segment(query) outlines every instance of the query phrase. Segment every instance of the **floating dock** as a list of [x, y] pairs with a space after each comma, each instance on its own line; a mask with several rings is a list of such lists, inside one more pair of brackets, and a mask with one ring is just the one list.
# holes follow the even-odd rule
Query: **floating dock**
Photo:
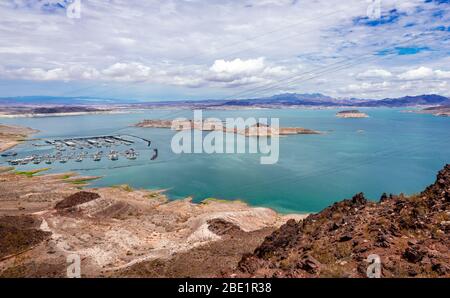
[[[132, 148], [122, 151], [114, 150], [110, 150], [109, 154], [105, 154], [100, 150], [95, 152], [84, 151], [87, 149], [117, 146], [131, 146], [137, 142], [129, 138], [135, 138], [147, 143], [147, 148], [151, 146], [151, 140], [133, 135], [126, 134], [122, 135], [107, 135], [65, 138], [50, 140], [43, 140], [41, 144], [35, 146], [53, 146], [56, 151], [51, 153], [47, 153], [42, 155], [34, 155], [8, 160], [11, 165], [24, 165], [32, 163], [37, 165], [41, 163], [52, 164], [53, 162], [66, 163], [71, 160], [80, 163], [87, 159], [100, 162], [105, 155], [112, 161], [117, 161], [122, 156], [129, 160], [136, 160], [140, 155], [138, 151]], [[153, 148], [150, 160], [155, 160], [158, 156], [158, 149]], [[16, 156], [18, 153], [3, 153], [2, 157]], [[63, 153], [69, 149], [72, 153]]]

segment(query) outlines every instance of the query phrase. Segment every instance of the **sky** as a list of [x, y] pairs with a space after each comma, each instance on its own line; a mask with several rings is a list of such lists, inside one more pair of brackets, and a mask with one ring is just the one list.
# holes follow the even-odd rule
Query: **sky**
[[433, 93], [450, 96], [450, 0], [238, 0], [1, 0], [0, 5], [0, 97], [38, 95], [61, 96], [83, 96], [154, 101], [167, 100], [256, 98], [282, 93], [319, 93], [341, 98], [362, 98], [373, 99]]

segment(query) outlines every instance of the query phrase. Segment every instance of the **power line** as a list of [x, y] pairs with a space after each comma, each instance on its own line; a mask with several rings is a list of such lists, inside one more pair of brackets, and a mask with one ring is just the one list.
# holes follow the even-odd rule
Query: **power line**
[[[296, 84], [314, 79], [325, 74], [330, 74], [353, 66], [363, 61], [368, 61], [376, 59], [385, 59], [397, 54], [393, 51], [383, 56], [378, 56], [379, 50], [370, 53], [362, 55], [356, 58], [351, 58], [333, 63], [325, 67], [321, 67], [299, 74], [282, 79], [272, 83], [267, 83], [252, 89], [240, 92], [218, 99], [218, 101], [230, 99], [235, 99], [235, 97], [269, 90], [278, 86], [290, 86], [286, 84], [296, 83]], [[419, 39], [421, 36], [416, 36], [405, 41], [396, 43], [395, 46], [404, 45], [410, 42], [417, 41], [423, 42], [437, 38], [433, 36], [427, 38]], [[171, 115], [172, 116], [183, 113], [184, 109]], [[305, 76], [310, 74], [312, 77], [305, 78]], [[386, 49], [384, 48], [380, 50]]]
[[[354, 64], [356, 64], [355, 61], [362, 61], [367, 58], [372, 57], [383, 59], [397, 54], [395, 52], [391, 52], [383, 56], [378, 56], [379, 50], [374, 52], [360, 56], [357, 58], [350, 58], [333, 63], [325, 67], [319, 67], [309, 71], [284, 78], [275, 82], [271, 83], [267, 83], [256, 87], [249, 90], [245, 90], [225, 97], [218, 100], [236, 99], [241, 96], [249, 94], [263, 90], [268, 90], [275, 87], [279, 87], [281, 83], [290, 83], [298, 80], [309, 74], [313, 75], [317, 71], [321, 71], [318, 73], [323, 74], [329, 72], [328, 68], [338, 66], [340, 67], [340, 64], [351, 66]], [[417, 36], [408, 40], [395, 44], [395, 46], [403, 45], [416, 40], [420, 37]], [[426, 41], [430, 39], [434, 39], [435, 37], [430, 37], [420, 41]], [[337, 70], [342, 70], [341, 68]]]
[[[325, 17], [332, 16], [345, 11], [343, 10], [339, 10], [331, 13], [322, 15], [318, 17], [311, 18], [306, 20], [278, 28], [259, 35], [253, 37], [247, 38], [241, 41], [232, 43], [222, 48], [222, 49], [231, 48], [240, 45], [244, 42], [255, 40], [265, 36], [271, 35], [271, 34], [286, 30], [299, 25], [312, 21], [324, 18]], [[72, 94], [81, 91], [88, 90], [94, 88], [98, 86], [98, 84], [94, 84], [84, 88], [80, 88], [66, 92], [64, 92], [59, 96], [65, 96], [68, 94]], [[262, 44], [268, 44], [276, 42], [299, 35], [309, 30], [303, 30], [287, 37], [282, 38], [264, 43]], [[241, 53], [247, 51], [253, 47], [248, 47], [228, 54], [223, 57], [227, 57]], [[185, 57], [181, 58], [181, 60], [185, 60], [200, 57], [204, 57], [204, 55], [192, 55]], [[147, 83], [144, 81], [139, 82], [131, 82], [134, 84]], [[124, 88], [127, 89], [131, 89], [131, 85]], [[99, 90], [96, 94], [102, 93]], [[210, 54], [206, 56], [213, 55]], [[206, 61], [206, 59], [203, 60]]]
[[[252, 41], [268, 35], [289, 29], [291, 29], [296, 26], [304, 24], [308, 22], [313, 21], [335, 15], [344, 12], [344, 10], [337, 10], [327, 14], [321, 15], [321, 16], [308, 19], [295, 23], [284, 26], [253, 37], [247, 38], [243, 40], [236, 42], [230, 44], [226, 46], [221, 48], [222, 49], [230, 48], [241, 45], [244, 42]], [[267, 44], [287, 39], [301, 34], [302, 33], [310, 31], [311, 30], [303, 30], [287, 37], [274, 40], [262, 44]], [[227, 57], [252, 49], [252, 47], [248, 47], [248, 48], [227, 54], [227, 55], [223, 57]], [[203, 57], [206, 55], [193, 55], [181, 58], [180, 60], [184, 60], [191, 59], [199, 57]], [[208, 54], [205, 56], [210, 56], [213, 54]]]

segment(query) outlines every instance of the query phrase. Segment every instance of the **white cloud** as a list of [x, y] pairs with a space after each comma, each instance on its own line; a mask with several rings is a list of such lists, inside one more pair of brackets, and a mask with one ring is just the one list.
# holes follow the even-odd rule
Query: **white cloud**
[[266, 64], [264, 57], [253, 59], [240, 59], [238, 58], [230, 61], [222, 60], [216, 60], [209, 69], [209, 73], [205, 78], [206, 81], [221, 83], [226, 87], [232, 87], [248, 85], [259, 83], [270, 83], [273, 79], [285, 77], [296, 72], [296, 69], [290, 69], [284, 66], [271, 66]]
[[43, 48], [39, 48], [31, 46], [4, 46], [0, 47], [0, 54], [13, 54], [17, 55], [24, 54], [41, 54], [46, 52], [47, 51]]
[[231, 61], [220, 60], [216, 60], [209, 70], [219, 74], [223, 74], [223, 73], [232, 75], [247, 74], [252, 74], [260, 72], [264, 67], [264, 57], [259, 58], [255, 59], [242, 60], [238, 58]]
[[[134, 82], [172, 92], [174, 86], [202, 88], [194, 90], [178, 89], [180, 99], [189, 93], [225, 95], [227, 86], [245, 90], [246, 85], [263, 85], [282, 82], [273, 89], [268, 87], [265, 96], [282, 89], [294, 92], [321, 92], [339, 96], [343, 94], [356, 97], [372, 90], [377, 97], [402, 91], [396, 88], [409, 81], [415, 82], [419, 92], [426, 93], [432, 88], [441, 88], [450, 76], [450, 60], [448, 56], [448, 44], [441, 38], [444, 32], [430, 31], [430, 27], [447, 26], [445, 18], [432, 17], [437, 8], [449, 15], [450, 6], [419, 0], [383, 0], [382, 6], [384, 15], [396, 7], [399, 16], [396, 22], [375, 26], [364, 25], [368, 2], [359, 0], [338, 1], [332, 5], [327, 0], [255, 0], [237, 1], [233, 0], [209, 1], [186, 0], [150, 1], [117, 0], [113, 1], [94, 0], [82, 1], [81, 20], [68, 19], [63, 8], [53, 5], [64, 0], [0, 0], [0, 38], [3, 42], [0, 48], [0, 78], [42, 81], [80, 81], [97, 80], [100, 84], [111, 81], [128, 88], [132, 97]], [[406, 37], [419, 37], [424, 32], [434, 38], [412, 45], [432, 49], [417, 55], [390, 56], [388, 60], [379, 55], [369, 59], [360, 59], [382, 50], [388, 50], [405, 43]], [[346, 61], [349, 67], [338, 71], [328, 70], [329, 66], [340, 61]], [[297, 74], [298, 80], [283, 82]], [[383, 86], [383, 81], [390, 83], [390, 87]], [[9, 88], [4, 83], [1, 92]], [[355, 20], [362, 20], [359, 25]]]
[[139, 63], [116, 63], [105, 69], [101, 73], [105, 76], [118, 81], [132, 81], [147, 80], [151, 73], [151, 68], [147, 66], [143, 65]]
[[398, 78], [402, 80], [422, 80], [426, 79], [433, 80], [443, 80], [450, 79], [450, 71], [440, 70], [433, 70], [432, 68], [423, 66], [418, 68], [409, 70], [398, 75]]
[[444, 79], [450, 79], [450, 71], [448, 71], [436, 70], [435, 73], [437, 77], [437, 78]]
[[379, 83], [372, 83], [366, 82], [359, 84], [351, 84], [346, 87], [340, 89], [344, 92], [347, 93], [357, 93], [364, 92], [362, 93], [371, 92], [379, 92], [385, 90], [386, 90], [392, 86], [393, 85], [389, 82], [383, 81], [385, 82]]
[[425, 67], [424, 68], [423, 66], [416, 69], [414, 69], [410, 70], [398, 75], [398, 79], [399, 78], [403, 80], [418, 80], [422, 79], [431, 78], [434, 74], [433, 70], [431, 68]]
[[20, 78], [28, 80], [46, 81], [53, 80], [59, 80], [63, 81], [68, 79], [68, 75], [69, 75], [67, 71], [61, 68], [57, 68], [46, 70], [39, 68], [21, 68], [9, 71], [6, 71], [7, 75], [12, 78]]
[[392, 73], [386, 70], [382, 69], [370, 69], [366, 71], [357, 75], [358, 78], [387, 78], [392, 77]]
[[287, 68], [279, 66], [273, 67], [265, 65], [263, 58], [245, 60], [237, 59], [230, 61], [221, 60], [214, 63], [211, 67], [207, 68], [180, 67], [166, 64], [151, 66], [136, 62], [122, 63], [115, 63], [102, 69], [97, 69], [79, 65], [75, 65], [65, 68], [60, 67], [47, 69], [43, 68], [30, 68], [8, 69], [0, 66], [0, 76], [13, 79], [24, 79], [40, 81], [65, 81], [88, 80], [109, 81], [129, 83], [136, 82], [153, 83], [197, 88], [206, 84], [219, 84], [216, 86], [231, 87], [249, 85], [262, 82], [268, 82], [273, 78], [287, 75], [292, 73]]
[[116, 41], [120, 44], [124, 46], [132, 46], [136, 44], [136, 40], [135, 40], [131, 38], [123, 37], [119, 37], [115, 39], [117, 40]]

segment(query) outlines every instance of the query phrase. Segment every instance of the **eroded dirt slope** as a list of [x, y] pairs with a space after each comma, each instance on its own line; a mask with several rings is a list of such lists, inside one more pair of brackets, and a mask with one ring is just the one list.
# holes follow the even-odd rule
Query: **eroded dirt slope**
[[[33, 176], [17, 174], [10, 170], [5, 170], [0, 175], [0, 232], [18, 235], [0, 243], [0, 251], [6, 258], [0, 261], [0, 276], [66, 276], [67, 257], [74, 254], [81, 257], [81, 276], [200, 276], [216, 276], [222, 272], [235, 268], [242, 255], [252, 251], [271, 232], [292, 217], [301, 218], [301, 216], [281, 216], [268, 208], [252, 208], [241, 202], [226, 202], [211, 200], [198, 204], [192, 203], [190, 199], [171, 201], [160, 191], [133, 190], [125, 186], [81, 190], [74, 174], [43, 175]], [[165, 269], [153, 270], [153, 264], [166, 263]], [[33, 219], [33, 225], [23, 226], [28, 217]], [[223, 267], [216, 267], [219, 258]]]

